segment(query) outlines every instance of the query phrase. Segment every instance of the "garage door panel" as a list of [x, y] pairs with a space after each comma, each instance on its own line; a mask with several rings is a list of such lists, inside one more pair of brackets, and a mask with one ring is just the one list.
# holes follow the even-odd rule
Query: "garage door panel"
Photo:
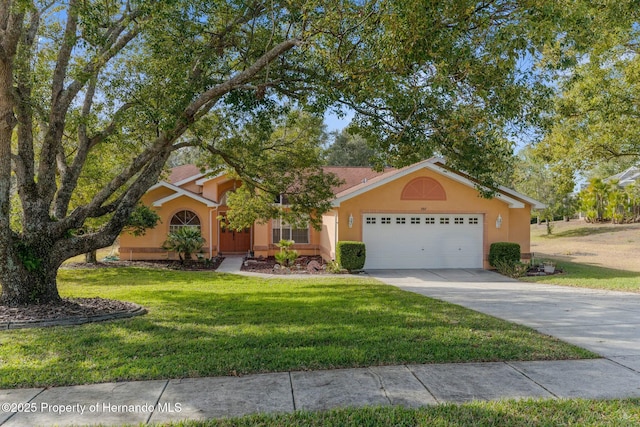
[[367, 250], [367, 259], [365, 267], [370, 269], [381, 268], [482, 268], [482, 215], [430, 215], [376, 214], [364, 216], [363, 237]]

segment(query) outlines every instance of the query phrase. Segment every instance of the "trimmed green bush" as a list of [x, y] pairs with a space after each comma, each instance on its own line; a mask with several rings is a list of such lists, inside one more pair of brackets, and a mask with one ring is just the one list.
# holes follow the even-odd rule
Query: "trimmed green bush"
[[489, 254], [489, 263], [492, 267], [496, 267], [501, 264], [502, 265], [506, 264], [510, 265], [514, 265], [519, 262], [521, 258], [520, 245], [516, 243], [506, 242], [498, 242], [491, 244]]
[[336, 260], [341, 267], [349, 271], [362, 270], [365, 264], [366, 254], [365, 244], [363, 242], [351, 241], [340, 241], [337, 243], [336, 256]]

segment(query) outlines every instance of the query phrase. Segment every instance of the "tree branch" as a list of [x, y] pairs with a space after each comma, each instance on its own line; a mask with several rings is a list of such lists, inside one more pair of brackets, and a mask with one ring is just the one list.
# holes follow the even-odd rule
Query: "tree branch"
[[[48, 211], [56, 195], [55, 169], [55, 157], [61, 144], [62, 132], [64, 128], [67, 112], [73, 100], [86, 83], [96, 76], [102, 67], [119, 52], [133, 39], [137, 36], [139, 29], [138, 24], [127, 34], [120, 36], [128, 24], [115, 25], [109, 41], [114, 43], [107, 43], [96, 57], [88, 62], [80, 74], [81, 77], [72, 82], [67, 89], [61, 89], [64, 82], [64, 73], [58, 72], [58, 68], [62, 68], [66, 71], [66, 67], [56, 66], [56, 75], [63, 80], [59, 82], [54, 79], [54, 97], [52, 101], [51, 117], [49, 123], [49, 127], [41, 153], [38, 174], [38, 202], [40, 212]], [[67, 195], [63, 195], [60, 202], [56, 208], [57, 213], [61, 213], [65, 208]], [[62, 63], [68, 63], [69, 59], [66, 54], [66, 48], [63, 44], [59, 57]], [[69, 26], [76, 26], [75, 21], [71, 20]], [[73, 16], [72, 6], [68, 12]], [[121, 18], [118, 22], [123, 22]]]
[[204, 106], [210, 103], [210, 101], [218, 99], [227, 93], [246, 83], [263, 69], [271, 62], [300, 43], [302, 41], [294, 38], [282, 42], [275, 46], [264, 54], [246, 69], [235, 76], [203, 93], [190, 105], [184, 110], [183, 117], [190, 123], [198, 111]]

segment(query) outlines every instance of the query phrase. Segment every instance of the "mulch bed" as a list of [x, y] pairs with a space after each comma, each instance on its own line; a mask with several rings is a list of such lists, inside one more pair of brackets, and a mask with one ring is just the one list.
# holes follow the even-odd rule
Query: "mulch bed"
[[535, 265], [537, 266], [533, 266], [528, 269], [526, 275], [529, 276], [543, 276], [556, 275], [563, 274], [564, 272], [563, 268], [557, 267], [555, 268], [554, 272], [545, 272], [544, 266], [540, 265]]
[[294, 266], [287, 268], [283, 268], [278, 265], [274, 257], [270, 257], [264, 258], [250, 258], [246, 259], [241, 268], [242, 271], [270, 274], [277, 274], [281, 275], [290, 274], [329, 274], [325, 269], [325, 265], [321, 256], [302, 256], [296, 259]]
[[99, 298], [67, 298], [57, 303], [45, 304], [22, 307], [9, 307], [0, 305], [0, 329], [12, 329], [33, 327], [75, 325], [93, 322], [132, 317], [146, 313], [145, 309], [137, 304], [129, 302]]

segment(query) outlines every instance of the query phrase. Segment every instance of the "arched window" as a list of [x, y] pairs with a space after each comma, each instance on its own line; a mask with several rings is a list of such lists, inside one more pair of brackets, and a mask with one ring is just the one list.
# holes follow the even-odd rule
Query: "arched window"
[[200, 231], [200, 221], [198, 216], [193, 212], [189, 210], [183, 210], [176, 213], [171, 219], [169, 228], [169, 232], [172, 233], [183, 227], [189, 227], [196, 228]]

